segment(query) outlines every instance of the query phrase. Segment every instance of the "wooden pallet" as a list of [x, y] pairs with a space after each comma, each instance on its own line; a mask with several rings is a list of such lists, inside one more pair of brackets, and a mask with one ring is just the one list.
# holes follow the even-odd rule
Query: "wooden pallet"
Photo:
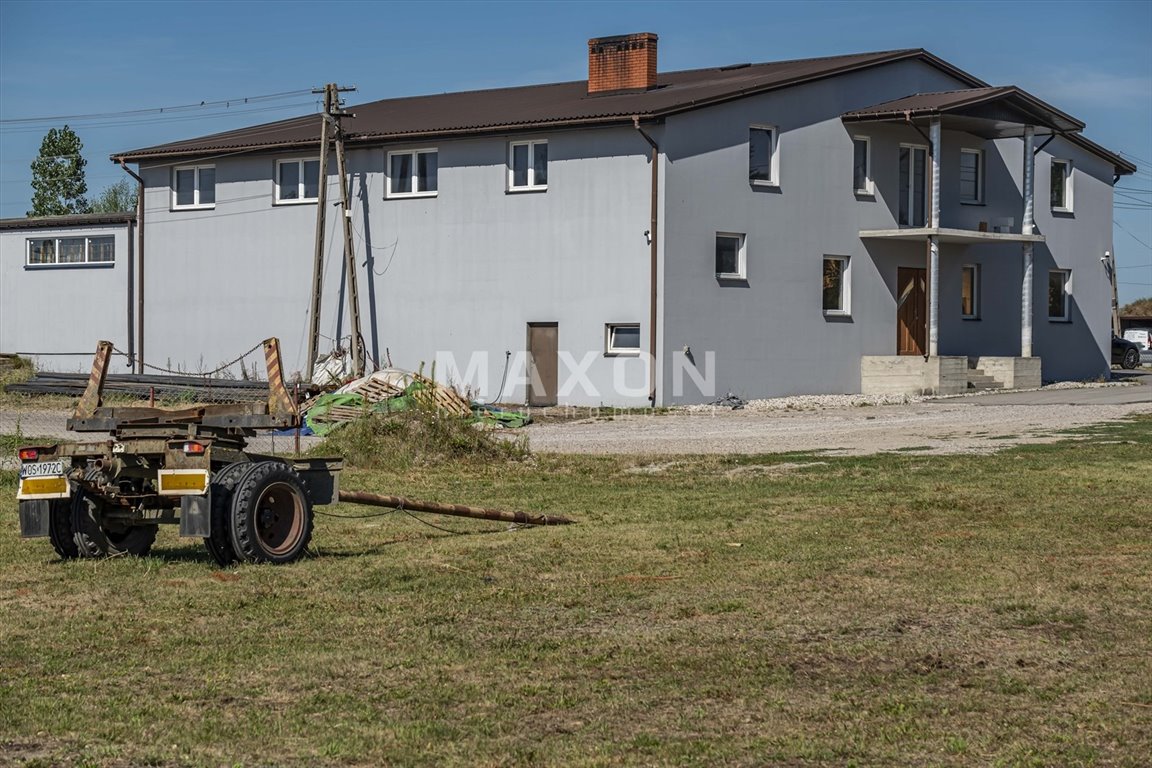
[[403, 394], [403, 389], [387, 382], [377, 379], [369, 379], [364, 385], [353, 391], [363, 397], [366, 402], [373, 403], [379, 402], [396, 397]]
[[425, 404], [458, 416], [466, 416], [471, 414], [471, 406], [461, 395], [451, 388], [439, 385], [432, 380], [417, 374], [414, 379], [424, 385], [425, 389], [417, 390], [413, 396]]
[[326, 410], [323, 414], [317, 414], [312, 416], [313, 421], [324, 422], [345, 422], [357, 420], [367, 415], [370, 412], [359, 406], [332, 406]]

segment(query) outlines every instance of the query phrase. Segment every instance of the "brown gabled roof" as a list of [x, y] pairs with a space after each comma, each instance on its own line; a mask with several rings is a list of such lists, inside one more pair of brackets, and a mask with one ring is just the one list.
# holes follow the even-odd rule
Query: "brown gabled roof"
[[[588, 95], [586, 81], [582, 81], [380, 100], [349, 108], [357, 117], [343, 121], [349, 142], [368, 142], [569, 126], [631, 122], [634, 115], [648, 121], [724, 101], [906, 59], [920, 59], [974, 86], [986, 85], [920, 48], [673, 72], [658, 75], [657, 87], [649, 91]], [[128, 162], [222, 152], [304, 147], [318, 142], [320, 121], [316, 114], [282, 121], [115, 154], [112, 160]]]
[[133, 212], [111, 212], [105, 213], [75, 214], [54, 216], [0, 219], [0, 230], [17, 230], [51, 228], [84, 227], [119, 224], [125, 224], [135, 222], [137, 215]]
[[1116, 173], [1121, 175], [1135, 173], [1136, 165], [1079, 134], [1085, 127], [1084, 123], [1016, 86], [998, 86], [916, 94], [847, 112], [841, 117], [846, 122], [885, 121], [910, 121], [934, 117], [943, 117], [947, 126], [987, 138], [999, 138], [1022, 135], [1024, 125], [1032, 125], [1055, 133], [1112, 163]]

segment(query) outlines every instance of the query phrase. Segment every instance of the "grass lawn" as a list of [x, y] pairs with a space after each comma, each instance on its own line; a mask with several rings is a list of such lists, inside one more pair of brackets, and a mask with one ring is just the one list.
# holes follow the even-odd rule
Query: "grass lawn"
[[[992, 456], [963, 456], [559, 457], [413, 469], [397, 476], [359, 469], [345, 473], [344, 488], [570, 515], [579, 525], [511, 531], [497, 524], [428, 516], [421, 518], [465, 535], [451, 535], [401, 513], [358, 519], [318, 517], [313, 558], [288, 567], [214, 568], [203, 549], [164, 529], [151, 558], [59, 562], [47, 540], [18, 540], [14, 472], [0, 474], [0, 764], [99, 766], [255, 765], [656, 766], [782, 765], [1003, 766], [1148, 765], [1152, 742], [1152, 420], [1145, 417], [1055, 445], [1014, 448]], [[351, 516], [375, 511], [342, 504], [319, 509]]]

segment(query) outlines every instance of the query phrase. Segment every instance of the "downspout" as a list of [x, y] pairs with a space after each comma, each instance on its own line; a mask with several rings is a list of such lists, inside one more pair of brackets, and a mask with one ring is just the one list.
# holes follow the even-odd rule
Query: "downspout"
[[123, 158], [117, 158], [122, 169], [134, 178], [138, 183], [137, 220], [137, 303], [136, 314], [137, 324], [136, 369], [139, 374], [144, 374], [144, 250], [145, 244], [145, 184], [143, 179], [140, 175], [128, 168]]
[[641, 128], [639, 115], [633, 115], [634, 127], [651, 147], [650, 227], [649, 232], [650, 260], [650, 313], [649, 318], [650, 336], [649, 347], [650, 369], [650, 391], [649, 398], [650, 404], [654, 407], [656, 403], [657, 383], [657, 334], [658, 268], [658, 232], [659, 212], [658, 203], [659, 181], [659, 147], [652, 137]]

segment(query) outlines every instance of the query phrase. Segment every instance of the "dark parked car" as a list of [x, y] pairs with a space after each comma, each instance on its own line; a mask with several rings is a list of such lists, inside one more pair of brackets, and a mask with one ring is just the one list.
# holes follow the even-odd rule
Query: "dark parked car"
[[1136, 369], [1141, 363], [1141, 350], [1139, 345], [1135, 342], [1112, 335], [1112, 350], [1111, 352], [1112, 364], [1119, 365], [1125, 369]]

